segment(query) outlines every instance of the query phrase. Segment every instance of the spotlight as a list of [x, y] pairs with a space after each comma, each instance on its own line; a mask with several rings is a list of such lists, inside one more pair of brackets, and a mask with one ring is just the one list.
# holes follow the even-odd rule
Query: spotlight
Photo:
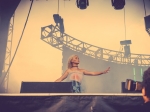
[[89, 0], [76, 0], [77, 6], [78, 8], [82, 9], [86, 9], [87, 7], [88, 5], [89, 7]]
[[145, 17], [144, 18], [145, 22], [145, 26], [146, 30], [150, 36], [150, 15]]
[[114, 9], [119, 10], [124, 8], [125, 4], [125, 0], [111, 0], [112, 4], [113, 7], [114, 5]]
[[63, 35], [64, 32], [64, 27], [63, 18], [60, 18], [62, 17], [58, 15], [60, 14], [53, 14], [53, 18], [56, 24], [57, 27], [59, 24], [60, 31]]
[[60, 24], [60, 18], [62, 18], [58, 15], [60, 14], [53, 14], [53, 18], [57, 26], [58, 24], [59, 22]]

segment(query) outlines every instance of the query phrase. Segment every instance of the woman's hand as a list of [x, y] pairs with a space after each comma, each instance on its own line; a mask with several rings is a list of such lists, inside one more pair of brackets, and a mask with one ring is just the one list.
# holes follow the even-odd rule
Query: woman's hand
[[110, 67], [108, 67], [104, 72], [103, 70], [103, 74], [105, 74], [109, 72], [110, 71]]

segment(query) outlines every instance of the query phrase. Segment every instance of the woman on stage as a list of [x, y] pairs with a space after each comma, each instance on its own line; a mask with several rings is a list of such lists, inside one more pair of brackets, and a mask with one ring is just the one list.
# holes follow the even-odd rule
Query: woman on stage
[[106, 70], [105, 70], [101, 72], [92, 72], [82, 69], [78, 68], [79, 61], [79, 57], [77, 55], [74, 55], [70, 56], [70, 57], [68, 61], [68, 68], [61, 77], [56, 80], [55, 82], [60, 82], [67, 78], [69, 82], [72, 82], [73, 90], [74, 93], [81, 93], [81, 84], [83, 77], [83, 75], [87, 75], [94, 76], [105, 74], [109, 72], [110, 68], [109, 66]]

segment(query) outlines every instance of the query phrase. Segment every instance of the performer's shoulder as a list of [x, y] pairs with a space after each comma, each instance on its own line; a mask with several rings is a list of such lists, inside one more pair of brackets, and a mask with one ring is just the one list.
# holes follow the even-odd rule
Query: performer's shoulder
[[84, 69], [78, 69], [83, 72], [84, 71], [86, 70]]
[[66, 72], [70, 72], [71, 70], [72, 69], [67, 69]]

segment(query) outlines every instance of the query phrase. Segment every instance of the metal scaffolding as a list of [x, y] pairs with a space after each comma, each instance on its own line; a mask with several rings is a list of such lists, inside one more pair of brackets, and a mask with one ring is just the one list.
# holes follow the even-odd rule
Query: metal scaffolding
[[136, 54], [132, 53], [127, 57], [126, 57], [124, 52], [107, 49], [92, 45], [84, 42], [73, 37], [68, 35], [69, 34], [63, 33], [63, 35], [60, 31], [60, 30], [59, 26], [50, 25], [41, 28], [41, 40], [43, 40], [43, 41], [60, 50], [63, 50], [63, 47], [66, 47], [74, 51], [82, 53], [82, 54], [93, 58], [100, 59], [107, 61], [108, 61], [119, 64], [125, 64], [137, 66], [149, 66], [150, 64], [150, 55], [148, 54]]
[[2, 84], [4, 90], [2, 91], [5, 92], [7, 93], [8, 91], [8, 86], [9, 74], [9, 70], [7, 73], [8, 68], [10, 65], [11, 59], [11, 55], [12, 45], [13, 35], [14, 21], [14, 15], [13, 15], [10, 20], [9, 28], [8, 31], [8, 35], [7, 44], [5, 58], [4, 65], [1, 78], [0, 77], [0, 82], [3, 81]]

